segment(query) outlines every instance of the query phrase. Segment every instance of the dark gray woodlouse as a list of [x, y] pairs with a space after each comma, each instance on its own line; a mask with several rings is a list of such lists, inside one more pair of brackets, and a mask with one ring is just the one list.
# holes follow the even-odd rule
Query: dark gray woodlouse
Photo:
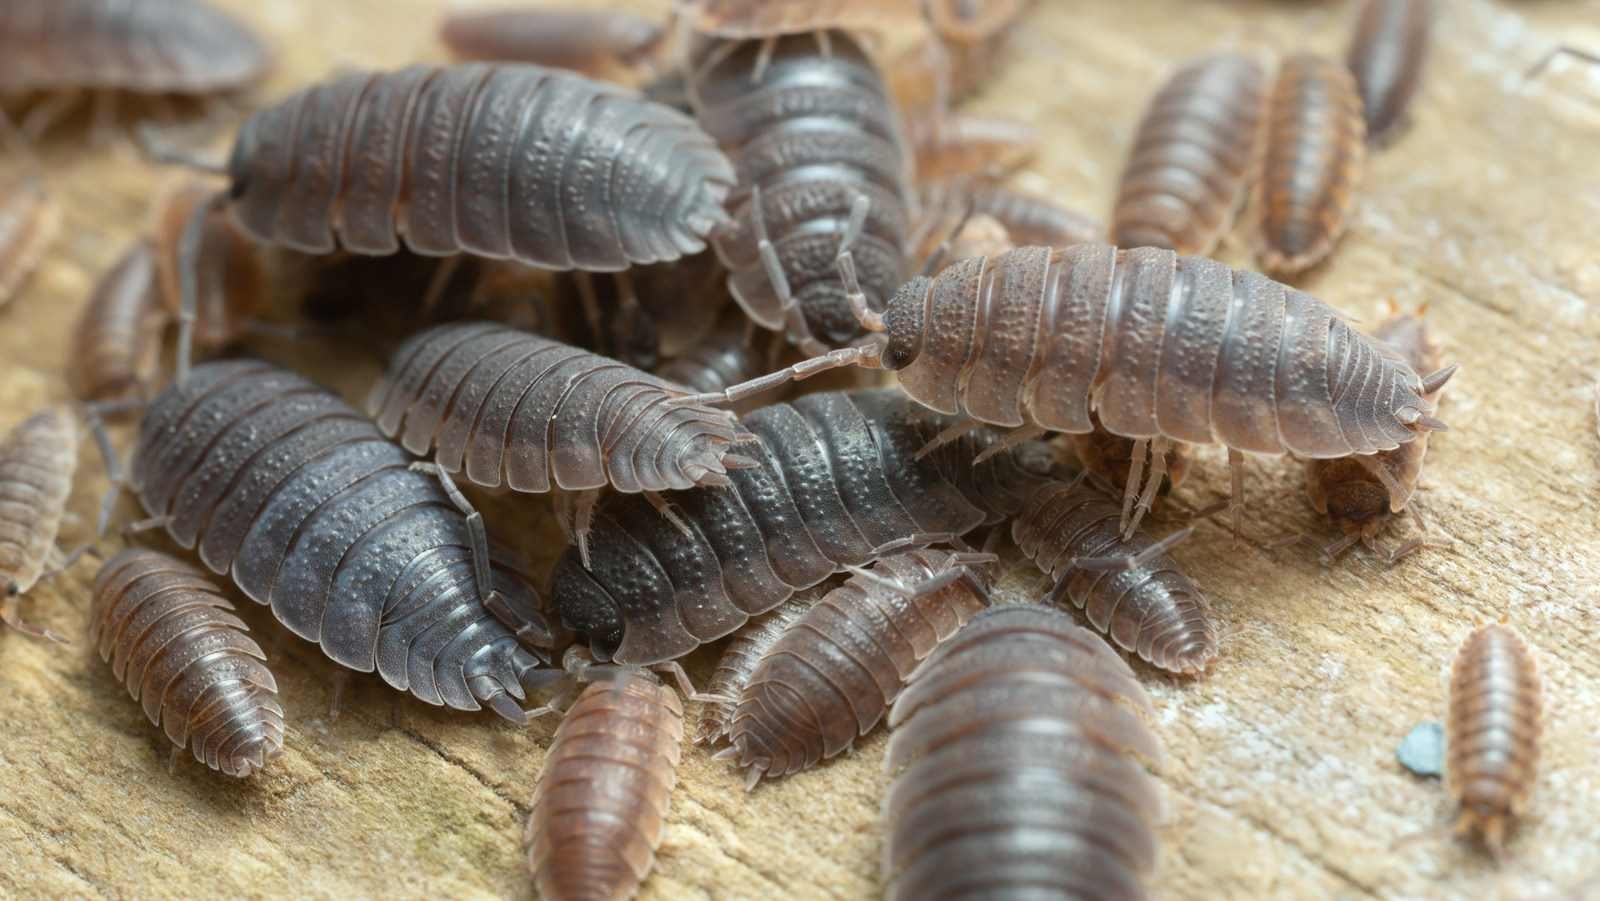
[[439, 37], [457, 59], [488, 61], [517, 61], [576, 71], [593, 78], [636, 86], [654, 76], [655, 58], [663, 43], [664, 29], [653, 20], [615, 10], [598, 11], [555, 8], [531, 8], [456, 12], [446, 17], [440, 27]]
[[1430, 39], [1436, 8], [1435, 0], [1364, 0], [1353, 30], [1345, 61], [1356, 82], [1363, 104], [1367, 144], [1380, 147], [1392, 142], [1403, 130], [1409, 119], [1411, 105], [1419, 86]]
[[1021, 604], [982, 611], [919, 666], [892, 708], [884, 768], [896, 774], [884, 804], [884, 865], [890, 901], [967, 897], [1146, 899], [1145, 880], [1155, 872], [1161, 802], [1150, 779], [1129, 751], [1159, 766], [1163, 756], [1160, 740], [1130, 708], [1153, 713], [1142, 687], [1104, 641], [1048, 608]]
[[925, 543], [1013, 516], [1053, 464], [1047, 447], [1034, 443], [974, 464], [974, 459], [1000, 439], [992, 430], [971, 430], [920, 459], [916, 452], [950, 424], [949, 418], [921, 416], [903, 394], [891, 389], [806, 394], [790, 404], [775, 404], [749, 413], [742, 422], [756, 438], [733, 445], [733, 450], [760, 462], [758, 467], [729, 471], [733, 485], [664, 494], [686, 532], [658, 514], [638, 495], [610, 495], [596, 508], [589, 568], [570, 547], [550, 576], [550, 608], [568, 627], [584, 634], [597, 657], [635, 665], [673, 659], [725, 634], [847, 566], [865, 564], [898, 545]]
[[47, 573], [47, 566], [59, 569], [67, 564], [55, 542], [76, 468], [79, 440], [72, 408], [61, 404], [36, 413], [17, 425], [0, 442], [0, 620], [26, 634], [69, 644], [67, 639], [49, 630], [20, 620], [18, 609], [19, 598]]
[[187, 745], [202, 764], [231, 776], [246, 778], [280, 756], [284, 733], [283, 711], [274, 699], [277, 687], [260, 647], [244, 634], [248, 627], [230, 612], [235, 609], [200, 571], [166, 554], [131, 547], [104, 563], [95, 579], [90, 612], [90, 639], [154, 725], [161, 726], [174, 745], [174, 758]]
[[41, 260], [58, 233], [61, 221], [60, 206], [48, 184], [36, 175], [25, 175], [0, 188], [0, 307], [4, 307]]
[[332, 660], [359, 672], [377, 671], [389, 684], [431, 704], [476, 711], [480, 701], [514, 722], [527, 720], [513, 699], [561, 674], [535, 668], [554, 642], [525, 571], [489, 544], [476, 515], [463, 516], [464, 501], [413, 467], [413, 460], [345, 402], [311, 382], [265, 363], [242, 362], [205, 363], [157, 397], [144, 419], [130, 465], [130, 483], [151, 516], [182, 546], [195, 549], [211, 571], [230, 574], [246, 596], [267, 605], [292, 632], [319, 645]]

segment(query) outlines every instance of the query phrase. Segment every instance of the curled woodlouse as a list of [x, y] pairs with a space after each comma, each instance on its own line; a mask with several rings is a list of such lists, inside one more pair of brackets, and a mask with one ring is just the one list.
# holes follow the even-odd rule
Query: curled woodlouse
[[36, 175], [26, 175], [0, 187], [0, 308], [5, 305], [38, 264], [58, 233], [61, 220], [60, 206], [48, 184]]
[[576, 9], [540, 8], [459, 12], [449, 15], [440, 26], [439, 37], [457, 59], [526, 62], [580, 72], [594, 78], [634, 85], [650, 79], [665, 32], [657, 21], [617, 11], [593, 11]]
[[730, 747], [715, 756], [747, 769], [747, 785], [752, 788], [764, 776], [790, 775], [849, 749], [857, 736], [866, 734], [881, 720], [919, 661], [990, 603], [988, 577], [973, 565], [995, 560], [994, 556], [927, 549], [882, 558], [871, 570], [863, 570], [792, 621], [755, 666], [743, 688], [729, 727]]
[[1112, 217], [1111, 242], [1124, 247], [1155, 246], [1185, 254], [1209, 254], [1228, 227], [1257, 159], [1261, 139], [1266, 76], [1258, 61], [1236, 52], [1204, 57], [1180, 68], [1157, 93], [1143, 119], [1123, 175]]
[[1160, 543], [1139, 530], [1125, 539], [1121, 532], [1121, 507], [1096, 488], [1081, 479], [1072, 483], [1056, 482], [1039, 487], [1011, 525], [1013, 537], [1024, 554], [1057, 581], [1049, 602], [1067, 599], [1084, 611], [1092, 626], [1154, 666], [1176, 673], [1199, 674], [1218, 657], [1218, 637], [1204, 614], [1202, 594], [1165, 551], [1183, 537], [1184, 531]]
[[89, 400], [145, 397], [155, 378], [161, 350], [161, 336], [171, 317], [159, 291], [155, 245], [147, 239], [136, 242], [100, 281], [79, 319], [73, 338], [72, 364], [80, 395]]
[[78, 439], [75, 416], [70, 406], [60, 405], [40, 411], [16, 426], [0, 442], [0, 620], [23, 633], [69, 644], [67, 639], [49, 630], [20, 620], [18, 601], [52, 566], [58, 570], [68, 564], [55, 543], [77, 465]]
[[1419, 85], [1436, 10], [1434, 0], [1365, 0], [1355, 23], [1345, 61], [1356, 82], [1362, 100], [1368, 145], [1379, 147], [1388, 144], [1402, 131], [1408, 120], [1412, 101]]
[[756, 438], [733, 445], [733, 451], [760, 462], [758, 467], [729, 471], [732, 486], [674, 492], [663, 496], [678, 518], [676, 526], [635, 495], [611, 494], [595, 509], [589, 568], [570, 547], [550, 576], [550, 605], [568, 627], [585, 634], [597, 657], [635, 664], [674, 659], [722, 635], [845, 567], [867, 563], [898, 545], [923, 544], [1012, 516], [1053, 465], [1048, 447], [1037, 443], [991, 455], [979, 466], [973, 460], [999, 443], [997, 432], [969, 429], [921, 458], [916, 452], [950, 424], [950, 418], [921, 415], [900, 391], [881, 389], [807, 394], [790, 404], [775, 404], [749, 413], [742, 423]]
[[1163, 756], [1160, 740], [1130, 708], [1152, 712], [1143, 689], [1104, 641], [1048, 608], [1021, 604], [984, 610], [922, 662], [893, 706], [884, 767], [897, 773], [884, 803], [884, 867], [890, 900], [970, 897], [1140, 899], [1148, 897], [1144, 881], [1155, 871], [1161, 802], [1150, 779], [1129, 751], [1159, 765]]
[[697, 33], [723, 38], [742, 39], [761, 39], [835, 29], [847, 31], [874, 31], [897, 28], [918, 21], [922, 15], [922, 0], [887, 0], [883, 2], [865, 3], [839, 0], [696, 0], [689, 14], [691, 29]]
[[712, 744], [729, 733], [734, 713], [755, 669], [773, 645], [796, 620], [825, 595], [819, 589], [798, 592], [776, 608], [752, 619], [735, 633], [719, 660], [706, 690], [697, 723], [696, 742]]
[[1266, 271], [1296, 275], [1325, 258], [1344, 231], [1365, 164], [1365, 128], [1361, 96], [1354, 79], [1345, 66], [1311, 53], [1294, 53], [1284, 61], [1270, 99], [1261, 171], [1250, 198], [1255, 257]]
[[277, 688], [259, 645], [244, 634], [249, 628], [230, 612], [235, 609], [200, 571], [166, 554], [132, 547], [103, 564], [95, 580], [90, 611], [90, 639], [154, 725], [161, 726], [174, 745], [174, 757], [188, 745], [197, 760], [228, 775], [245, 778], [280, 756], [284, 733], [283, 711], [274, 699]]
[[348, 404], [305, 379], [263, 362], [205, 363], [156, 398], [143, 421], [130, 466], [130, 481], [145, 509], [182, 546], [195, 549], [212, 572], [229, 573], [247, 597], [267, 605], [292, 632], [319, 645], [331, 659], [359, 672], [378, 672], [389, 684], [432, 704], [476, 711], [480, 701], [511, 720], [526, 721], [514, 698], [560, 674], [535, 668], [555, 639], [537, 611], [539, 603], [523, 569], [488, 541], [477, 513], [464, 516], [465, 499], [446, 481], [417, 471], [412, 459]]
[[863, 330], [851, 312], [835, 261], [847, 249], [859, 266], [867, 304], [878, 309], [901, 279], [907, 250], [908, 158], [883, 81], [857, 40], [840, 31], [826, 31], [763, 42], [714, 42], [702, 39], [691, 55], [690, 97], [702, 126], [715, 137], [734, 162], [740, 186], [728, 200], [738, 228], [713, 240], [719, 255], [730, 271], [729, 288], [751, 318], [769, 330], [787, 327], [790, 340], [811, 354], [862, 339]]

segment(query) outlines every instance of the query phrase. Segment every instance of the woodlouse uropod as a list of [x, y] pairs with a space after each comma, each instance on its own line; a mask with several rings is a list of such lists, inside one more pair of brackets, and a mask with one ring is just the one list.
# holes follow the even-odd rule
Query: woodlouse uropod
[[940, 540], [1013, 515], [1055, 464], [1048, 447], [1035, 443], [992, 455], [976, 466], [973, 460], [1000, 440], [993, 430], [972, 431], [919, 458], [916, 452], [949, 424], [949, 418], [922, 416], [899, 390], [812, 393], [750, 412], [742, 422], [755, 437], [732, 447], [761, 465], [728, 472], [733, 484], [664, 494], [686, 532], [653, 511], [638, 495], [611, 494], [596, 507], [587, 568], [573, 547], [557, 562], [549, 580], [550, 608], [568, 628], [585, 634], [596, 657], [635, 665], [673, 659], [723, 635], [846, 567], [865, 564], [893, 549]]
[[1018, 604], [984, 610], [922, 662], [893, 706], [884, 767], [896, 774], [884, 804], [884, 868], [890, 901], [942, 898], [1049, 898], [1146, 899], [1144, 880], [1155, 870], [1161, 803], [1150, 778], [1129, 751], [1159, 766], [1163, 756], [1160, 740], [1133, 711], [1151, 712], [1149, 701], [1125, 663], [1099, 638], [1049, 608]]
[[654, 76], [655, 60], [666, 32], [656, 21], [614, 10], [599, 11], [552, 8], [459, 11], [446, 17], [439, 29], [439, 37], [457, 59], [488, 61], [518, 61], [575, 71], [593, 78], [637, 86]]
[[73, 410], [64, 404], [35, 413], [13, 428], [0, 442], [0, 620], [26, 634], [69, 644], [67, 639], [47, 629], [22, 621], [18, 612], [19, 598], [51, 569], [56, 572], [70, 563], [55, 544], [77, 463], [79, 440]]
[[348, 404], [305, 379], [266, 363], [238, 361], [203, 364], [157, 397], [146, 414], [133, 452], [129, 480], [151, 518], [185, 548], [198, 548], [200, 560], [215, 573], [228, 573], [252, 600], [270, 605], [276, 617], [296, 635], [318, 644], [331, 659], [358, 672], [378, 672], [389, 684], [431, 704], [476, 711], [481, 702], [514, 722], [527, 719], [513, 699], [561, 674], [535, 668], [554, 642], [525, 571], [488, 540], [477, 514], [464, 515], [466, 502], [448, 481], [418, 472], [412, 459]]
[[0, 187], [0, 307], [4, 307], [41, 260], [59, 231], [61, 219], [60, 206], [48, 184], [37, 175], [25, 175]]
[[174, 745], [172, 762], [187, 745], [202, 764], [231, 776], [247, 777], [280, 756], [285, 731], [282, 708], [273, 700], [278, 688], [259, 645], [244, 634], [248, 627], [232, 613], [233, 607], [201, 572], [167, 554], [131, 547], [104, 563], [96, 577], [90, 611], [90, 639], [154, 725], [161, 726]]
[[1435, 0], [1364, 0], [1353, 30], [1345, 61], [1356, 82], [1362, 99], [1367, 141], [1370, 146], [1380, 147], [1393, 141], [1407, 124], [1411, 106], [1420, 82], [1436, 10]]

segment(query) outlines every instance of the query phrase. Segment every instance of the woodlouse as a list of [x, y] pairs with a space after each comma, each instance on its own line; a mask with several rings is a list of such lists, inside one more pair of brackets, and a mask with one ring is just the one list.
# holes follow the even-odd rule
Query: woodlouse
[[960, 897], [1145, 899], [1145, 881], [1155, 870], [1161, 802], [1150, 779], [1129, 751], [1159, 766], [1163, 756], [1160, 740], [1130, 707], [1152, 715], [1148, 698], [1124, 662], [1100, 639], [1049, 608], [1017, 604], [983, 611], [919, 665], [892, 709], [884, 768], [896, 774], [884, 804], [886, 897], [892, 901]]
[[25, 175], [0, 188], [0, 307], [4, 307], [38, 264], [56, 237], [61, 224], [61, 209], [50, 186], [38, 175]]
[[1225, 53], [1201, 58], [1180, 68], [1157, 93], [1143, 119], [1122, 178], [1112, 217], [1111, 242], [1123, 247], [1154, 246], [1185, 254], [1208, 254], [1228, 228], [1257, 159], [1261, 139], [1266, 76], [1258, 62], [1240, 53]]
[[1434, 0], [1365, 0], [1355, 24], [1345, 61], [1356, 82], [1363, 104], [1367, 143], [1380, 148], [1395, 139], [1407, 124], [1411, 105], [1419, 85], [1436, 10]]
[[1351, 74], [1343, 65], [1311, 53], [1294, 53], [1284, 61], [1270, 99], [1261, 171], [1251, 196], [1251, 217], [1256, 258], [1265, 271], [1294, 275], [1326, 258], [1343, 232], [1360, 181], [1365, 160], [1365, 127], [1361, 95]]
[[524, 570], [488, 541], [477, 513], [464, 515], [465, 500], [449, 485], [415, 470], [412, 459], [348, 404], [307, 380], [263, 362], [205, 363], [157, 397], [144, 418], [130, 465], [130, 482], [150, 516], [184, 548], [197, 548], [204, 565], [218, 574], [228, 572], [247, 597], [267, 605], [293, 633], [320, 645], [330, 659], [359, 672], [377, 672], [391, 685], [435, 705], [476, 711], [480, 701], [514, 722], [527, 719], [512, 699], [560, 674], [535, 668], [554, 641]]
[[847, 249], [859, 267], [867, 304], [878, 309], [901, 280], [907, 247], [907, 154], [880, 76], [856, 39], [842, 32], [826, 31], [763, 42], [700, 42], [691, 55], [690, 93], [698, 119], [734, 160], [740, 186], [728, 200], [738, 228], [713, 240], [718, 253], [729, 269], [729, 288], [750, 317], [767, 329], [787, 328], [790, 340], [810, 355], [859, 340], [864, 333], [850, 309], [835, 261]]
[[715, 756], [745, 769], [751, 789], [764, 776], [790, 775], [851, 748], [855, 739], [878, 724], [920, 660], [990, 603], [988, 576], [973, 565], [995, 560], [994, 556], [927, 549], [885, 557], [870, 570], [862, 570], [792, 621], [759, 661], [743, 686], [729, 725], [730, 747]]
[[729, 733], [734, 713], [755, 669], [773, 645], [796, 620], [825, 595], [819, 588], [799, 592], [774, 609], [752, 619], [735, 632], [719, 660], [706, 690], [697, 723], [696, 742], [712, 744]]
[[1104, 242], [1104, 227], [1097, 219], [1080, 211], [1060, 206], [1044, 197], [998, 187], [983, 187], [972, 193], [973, 213], [992, 216], [1008, 229], [1012, 241], [1019, 246], [1044, 246], [1059, 248], [1077, 244], [1096, 244]]
[[47, 629], [22, 621], [18, 612], [19, 598], [47, 573], [47, 566], [57, 571], [68, 564], [55, 543], [76, 468], [79, 441], [73, 409], [63, 404], [35, 413], [13, 428], [0, 443], [0, 620], [26, 634], [69, 644], [67, 639]]
[[193, 340], [202, 348], [222, 348], [240, 339], [250, 322], [265, 309], [265, 275], [252, 241], [239, 230], [224, 211], [204, 206], [213, 192], [202, 182], [185, 182], [169, 192], [157, 206], [158, 211], [150, 229], [156, 243], [161, 296], [176, 315], [182, 308], [183, 255], [182, 242], [191, 217], [201, 210], [200, 234], [193, 255], [192, 269], [196, 293]]
[[456, 12], [448, 16], [440, 26], [439, 37], [457, 59], [525, 62], [580, 72], [589, 77], [636, 86], [653, 77], [655, 57], [666, 34], [661, 26], [650, 19], [613, 10], [601, 11], [548, 8]]
[[[1096, 415], [1090, 414], [1094, 429], [1090, 432], [1069, 436], [1078, 457], [1084, 468], [1098, 475], [1113, 486], [1125, 486], [1125, 503], [1131, 504], [1137, 493], [1137, 484], [1130, 485], [1130, 478], [1134, 473], [1134, 455], [1138, 447], [1135, 439], [1111, 433], [1100, 424]], [[1164, 499], [1171, 489], [1182, 484], [1192, 464], [1189, 454], [1190, 446], [1182, 442], [1173, 442], [1167, 450], [1165, 463], [1155, 464], [1165, 472], [1155, 489], [1157, 501]]]
[[998, 180], [1018, 168], [1033, 155], [1039, 144], [1038, 130], [1029, 123], [1005, 117], [960, 113], [949, 113], [923, 126], [911, 129], [912, 143], [916, 152], [916, 173], [921, 181]]
[[150, 240], [140, 240], [102, 277], [74, 329], [72, 363], [80, 395], [89, 401], [146, 397], [155, 378], [160, 359], [162, 334], [171, 317], [158, 286], [156, 248]]
[[789, 404], [775, 404], [749, 413], [742, 423], [756, 437], [732, 447], [761, 465], [728, 472], [733, 485], [669, 493], [663, 497], [678, 516], [680, 529], [636, 495], [611, 494], [596, 508], [587, 569], [570, 547], [550, 576], [550, 608], [569, 628], [585, 634], [596, 657], [635, 665], [673, 659], [738, 628], [748, 620], [848, 566], [865, 564], [897, 546], [925, 543], [1012, 516], [1053, 465], [1047, 446], [1036, 444], [993, 455], [977, 466], [973, 460], [1000, 440], [992, 430], [970, 430], [919, 459], [916, 452], [951, 423], [948, 418], [921, 416], [900, 391], [881, 389], [806, 394]]
[[235, 609], [200, 571], [166, 554], [131, 547], [104, 563], [95, 579], [90, 612], [90, 639], [154, 725], [161, 726], [174, 745], [173, 758], [187, 745], [202, 764], [231, 776], [245, 778], [280, 756], [284, 733], [283, 711], [274, 699], [278, 687], [258, 644], [244, 634], [249, 628], [231, 612]]
[[1012, 536], [1024, 554], [1056, 581], [1048, 601], [1055, 604], [1067, 598], [1084, 612], [1091, 624], [1121, 647], [1157, 667], [1174, 673], [1199, 674], [1218, 657], [1218, 637], [1204, 613], [1202, 594], [1165, 551], [1184, 536], [1182, 532], [1160, 543], [1139, 530], [1125, 539], [1121, 533], [1121, 506], [1081, 479], [1071, 483], [1055, 482], [1040, 487], [1012, 523]]

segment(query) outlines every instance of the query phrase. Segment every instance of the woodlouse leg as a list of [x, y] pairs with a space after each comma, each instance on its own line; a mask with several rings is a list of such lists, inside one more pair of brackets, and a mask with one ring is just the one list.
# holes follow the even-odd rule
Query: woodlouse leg
[[570, 696], [579, 684], [579, 679], [569, 674], [567, 677], [563, 677], [564, 684], [559, 688], [546, 704], [525, 712], [529, 719], [537, 718], [546, 714], [559, 711], [560, 707]]
[[589, 567], [589, 554], [587, 542], [587, 536], [591, 528], [593, 512], [599, 496], [598, 489], [589, 489], [580, 493], [576, 502], [573, 530], [580, 553], [580, 558], [585, 568]]
[[[424, 311], [430, 313], [437, 308], [449, 283], [462, 264], [465, 255], [458, 254], [444, 260], [435, 268], [424, 296], [422, 306]], [[594, 303], [592, 289], [587, 277], [588, 273], [579, 271], [575, 273], [575, 281], [583, 298], [586, 313], [594, 306], [593, 314], [590, 318], [592, 327], [598, 335], [598, 306]]]
[[920, 448], [914, 456], [914, 461], [920, 461], [929, 454], [946, 444], [952, 442], [984, 425], [980, 420], [969, 418], [947, 428], [939, 433]]
[[1424, 547], [1449, 547], [1455, 544], [1454, 539], [1425, 535], [1410, 539], [1392, 550], [1368, 535], [1362, 539], [1367, 548], [1384, 559], [1387, 563], [1392, 563]]
[[125, 525], [119, 530], [119, 534], [126, 545], [133, 546], [132, 537], [141, 532], [161, 529], [166, 527], [171, 522], [172, 516], [160, 516], [137, 521]]
[[669, 502], [658, 493], [653, 491], [642, 492], [645, 499], [662, 515], [675, 526], [687, 538], [694, 539], [694, 533], [685, 521], [674, 512]]
[[97, 536], [104, 536], [116, 500], [126, 480], [125, 473], [100, 413], [109, 407], [104, 404], [88, 404], [84, 409], [86, 421], [100, 453], [110, 484], [102, 501], [97, 520]]
[[25, 634], [35, 637], [45, 638], [63, 644], [72, 644], [70, 640], [46, 628], [22, 621], [19, 614], [19, 592], [17, 583], [13, 579], [9, 584], [3, 597], [0, 597], [0, 621]]
[[180, 327], [176, 361], [176, 384], [181, 385], [186, 381], [192, 364], [194, 330], [198, 300], [197, 273], [199, 254], [207, 217], [216, 209], [224, 206], [228, 198], [225, 193], [220, 192], [195, 205], [185, 226], [178, 248], [178, 269], [181, 301], [178, 319]]
[[52, 547], [49, 552], [54, 561], [51, 566], [40, 574], [39, 581], [51, 578], [62, 573], [71, 567], [86, 554], [98, 560], [103, 560], [103, 555], [90, 544], [85, 543], [79, 546], [69, 553], [63, 556], [60, 551], [59, 547]]
[[1558, 56], [1569, 55], [1589, 63], [1600, 64], [1600, 53], [1566, 45], [1559, 45], [1551, 50], [1526, 72], [1525, 79], [1531, 80], [1541, 75]]
[[657, 672], [666, 673], [672, 676], [684, 698], [691, 701], [702, 702], [722, 700], [721, 696], [698, 692], [687, 673], [679, 662], [675, 660], [653, 665], [651, 668]]
[[1015, 447], [1020, 444], [1046, 434], [1048, 430], [1041, 426], [1035, 425], [1026, 425], [1010, 432], [984, 450], [974, 458], [974, 465], [980, 464], [994, 455]]
[[134, 128], [134, 133], [142, 150], [146, 156], [158, 161], [170, 163], [210, 174], [225, 176], [229, 174], [225, 165], [181, 151], [168, 145], [156, 128], [150, 122], [141, 122]]
[[1130, 522], [1122, 535], [1124, 539], [1130, 537], [1144, 516], [1150, 509], [1167, 474], [1168, 455], [1172, 442], [1164, 436], [1158, 436], [1152, 441], [1151, 452], [1151, 470], [1143, 491], [1139, 497]]
[[54, 94], [34, 106], [22, 120], [21, 127], [23, 134], [32, 142], [37, 142], [48, 130], [74, 107], [81, 100], [82, 92], [79, 88]]
[[287, 627], [280, 624], [279, 628], [267, 658], [268, 663], [275, 662], [282, 657], [283, 650], [286, 644], [290, 631]]
[[1129, 525], [1142, 481], [1145, 459], [1149, 451], [1149, 440], [1145, 438], [1136, 439], [1131, 452], [1129, 472], [1123, 494], [1123, 506], [1120, 524], [1123, 539], [1132, 533]]
[[962, 214], [943, 240], [929, 255], [918, 268], [917, 277], [932, 277], [937, 268], [949, 253], [953, 242], [965, 227], [976, 207], [976, 195], [967, 198]]
[[184, 748], [177, 746], [173, 746], [169, 754], [169, 758], [168, 767], [169, 777], [175, 777], [177, 765], [181, 759]]
[[342, 694], [349, 681], [349, 672], [341, 668], [335, 672], [332, 678], [332, 693], [328, 715], [331, 720], [336, 720], [340, 717]]
[[480, 600], [487, 604], [496, 593], [492, 584], [489, 549], [486, 529], [481, 515], [464, 495], [448, 473], [435, 464], [417, 460], [409, 467], [412, 471], [432, 474], [436, 476], [450, 500], [465, 517], [472, 546], [475, 579]]
[[1351, 547], [1362, 537], [1358, 531], [1349, 533], [1343, 538], [1331, 545], [1327, 545], [1308, 534], [1303, 533], [1265, 545], [1265, 550], [1278, 550], [1297, 544], [1304, 544], [1320, 552], [1330, 559], [1336, 559], [1338, 555]]
[[1228, 508], [1233, 520], [1233, 537], [1236, 545], [1241, 541], [1242, 524], [1246, 509], [1244, 501], [1243, 476], [1244, 457], [1242, 452], [1229, 446], [1228, 451], [1228, 462], [1232, 486], [1232, 492], [1228, 504]]
[[751, 85], [759, 85], [763, 80], [765, 72], [769, 66], [776, 48], [777, 40], [776, 35], [763, 38], [751, 75]]
[[753, 185], [751, 191], [752, 222], [757, 239], [759, 256], [764, 270], [777, 296], [788, 327], [789, 338], [803, 352], [815, 357], [825, 354], [829, 349], [812, 335], [802, 309], [793, 294], [785, 272], [767, 233], [764, 221], [764, 213], [759, 185]]
[[1130, 570], [1146, 563], [1164, 554], [1193, 533], [1194, 527], [1187, 527], [1136, 554], [1110, 557], [1074, 557], [1069, 562], [1069, 566], [1082, 569], [1106, 571], [1115, 570]]
[[904, 550], [925, 547], [936, 544], [951, 542], [960, 539], [952, 533], [922, 533], [893, 540], [882, 544], [872, 549], [869, 553], [869, 558], [875, 559]]

